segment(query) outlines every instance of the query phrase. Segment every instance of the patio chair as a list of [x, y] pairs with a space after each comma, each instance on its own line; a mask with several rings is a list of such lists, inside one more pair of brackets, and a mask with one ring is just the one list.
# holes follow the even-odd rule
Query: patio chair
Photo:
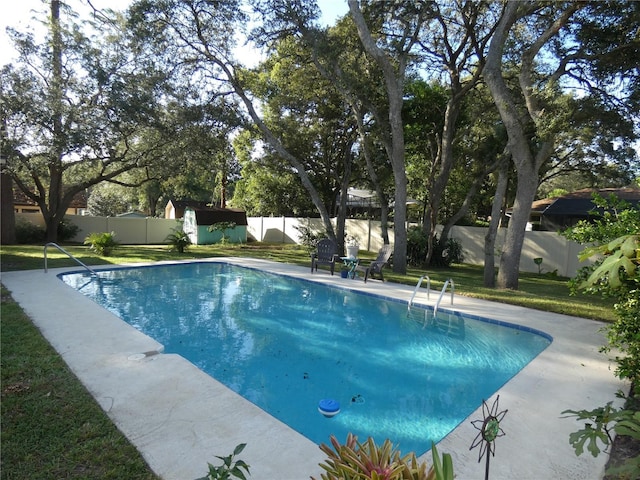
[[368, 265], [360, 265], [356, 266], [356, 270], [360, 271], [364, 271], [364, 280], [365, 284], [370, 275], [372, 279], [376, 273], [380, 275], [380, 280], [384, 281], [382, 269], [388, 263], [393, 251], [392, 245], [384, 245], [379, 251], [377, 258]]
[[336, 243], [332, 239], [325, 238], [317, 242], [317, 252], [311, 254], [311, 274], [317, 269], [319, 264], [330, 265], [331, 276], [334, 274], [336, 259], [339, 259], [337, 247]]

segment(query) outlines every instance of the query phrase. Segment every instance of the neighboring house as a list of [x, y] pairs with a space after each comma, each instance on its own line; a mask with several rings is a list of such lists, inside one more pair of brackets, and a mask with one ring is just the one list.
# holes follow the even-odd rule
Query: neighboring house
[[145, 218], [148, 216], [144, 213], [139, 211], [131, 211], [116, 215], [117, 217], [130, 218]]
[[193, 244], [198, 245], [212, 244], [220, 242], [223, 238], [223, 232], [217, 231], [210, 231], [210, 227], [216, 223], [227, 222], [235, 223], [235, 227], [224, 231], [225, 240], [231, 243], [246, 243], [247, 239], [247, 228], [248, 224], [245, 210], [233, 209], [225, 209], [217, 207], [199, 208], [187, 207], [185, 211], [183, 228], [184, 232], [188, 234], [190, 239]]
[[531, 230], [541, 230], [541, 221], [542, 213], [557, 199], [555, 198], [548, 198], [535, 201], [532, 204], [532, 208], [530, 214], [530, 220]]
[[[379, 218], [381, 213], [381, 207], [376, 191], [370, 190], [360, 189], [349, 187], [347, 193], [347, 198], [346, 205], [348, 218], [352, 218], [364, 215], [373, 218]], [[406, 202], [407, 206], [421, 204], [418, 201], [408, 197]], [[393, 201], [389, 207], [393, 208]], [[340, 203], [340, 199], [338, 197], [338, 203]]]
[[197, 208], [208, 208], [208, 202], [189, 200], [169, 200], [165, 208], [165, 218], [170, 219], [182, 219], [184, 216], [186, 207]]
[[[41, 213], [40, 207], [32, 200], [23, 193], [19, 188], [14, 186], [13, 191], [13, 205], [15, 213]], [[65, 213], [69, 215], [87, 215], [87, 196], [85, 192], [82, 192], [75, 195], [71, 203]]]
[[563, 230], [573, 226], [579, 221], [594, 218], [593, 211], [602, 213], [602, 209], [596, 207], [592, 200], [594, 192], [605, 198], [614, 195], [618, 198], [636, 207], [640, 207], [640, 187], [633, 187], [594, 189], [588, 188], [569, 193], [560, 197], [540, 200], [533, 202], [530, 220], [534, 230], [553, 231]]

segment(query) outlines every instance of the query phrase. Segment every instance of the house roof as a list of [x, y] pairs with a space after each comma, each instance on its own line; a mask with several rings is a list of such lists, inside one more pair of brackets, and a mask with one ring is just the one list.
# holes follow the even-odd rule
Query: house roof
[[[18, 205], [37, 206], [37, 203], [30, 198], [18, 187], [14, 185], [13, 188], [13, 202], [14, 206]], [[68, 208], [87, 208], [87, 196], [85, 191], [82, 191], [75, 194]]]
[[217, 207], [199, 208], [187, 207], [187, 210], [191, 210], [195, 213], [197, 225], [211, 225], [222, 222], [232, 222], [238, 225], [248, 225], [246, 214], [244, 210], [239, 209], [221, 208]]
[[145, 218], [148, 216], [144, 213], [139, 211], [130, 211], [128, 212], [127, 212], [116, 215], [117, 217], [140, 218]]
[[532, 204], [532, 213], [541, 213], [547, 208], [554, 202], [555, 202], [557, 198], [553, 197], [555, 198], [548, 198], [534, 201]]
[[[366, 207], [379, 208], [380, 204], [376, 192], [372, 190], [358, 189], [349, 187], [347, 194], [347, 207]], [[407, 198], [406, 203], [408, 205], [420, 204], [420, 202], [411, 198]], [[390, 206], [393, 207], [396, 202], [391, 202]]]
[[640, 204], [640, 188], [632, 187], [626, 187], [622, 188], [584, 189], [569, 193], [556, 199], [542, 212], [542, 216], [578, 216], [589, 217], [589, 212], [598, 211], [602, 212], [603, 208], [597, 208], [592, 199], [594, 192], [605, 198], [614, 195], [618, 198], [636, 206]]

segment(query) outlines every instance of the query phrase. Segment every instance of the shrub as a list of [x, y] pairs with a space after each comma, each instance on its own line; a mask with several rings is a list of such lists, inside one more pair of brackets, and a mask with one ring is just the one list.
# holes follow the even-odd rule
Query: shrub
[[621, 378], [626, 378], [636, 382], [640, 381], [640, 237], [640, 209], [614, 198], [605, 199], [595, 194], [593, 202], [605, 211], [594, 221], [580, 221], [573, 227], [561, 233], [567, 238], [584, 244], [595, 244], [581, 252], [580, 257], [582, 261], [599, 254], [599, 258], [594, 264], [581, 268], [571, 283], [572, 292], [580, 289], [592, 294], [598, 294], [606, 298], [614, 298], [616, 302], [614, 308], [617, 320], [607, 328], [607, 336], [609, 344], [602, 348], [604, 352], [617, 351], [623, 354], [616, 356], [617, 367], [616, 374]]
[[167, 241], [172, 252], [177, 251], [178, 253], [182, 253], [191, 245], [191, 241], [187, 233], [185, 233], [181, 228], [177, 228], [172, 230], [173, 232], [166, 237], [165, 241]]
[[420, 227], [412, 226], [407, 231], [407, 263], [414, 266], [423, 266], [427, 251], [427, 237]]
[[218, 222], [211, 225], [208, 229], [209, 232], [221, 232], [222, 236], [220, 243], [223, 245], [227, 243], [230, 238], [226, 233], [227, 230], [233, 229], [237, 226], [235, 222]]
[[57, 237], [60, 242], [64, 242], [70, 240], [76, 236], [79, 230], [79, 227], [75, 225], [71, 222], [65, 219], [63, 219], [58, 226], [57, 233]]
[[420, 227], [409, 227], [407, 234], [407, 262], [411, 265], [420, 267], [435, 266], [441, 266], [448, 267], [453, 263], [464, 263], [464, 255], [461, 243], [457, 240], [453, 238], [448, 238], [446, 242], [441, 242], [436, 234], [433, 244], [433, 251], [429, 265], [426, 264], [425, 260], [427, 256], [428, 246], [428, 241], [427, 236]]
[[449, 266], [454, 263], [464, 263], [464, 254], [461, 243], [456, 238], [448, 238], [446, 242], [442, 243], [436, 237], [434, 244], [434, 253], [433, 253], [431, 265], [440, 266]]
[[[16, 242], [19, 244], [40, 244], [45, 242], [46, 238], [46, 229], [42, 227], [26, 221], [19, 221], [16, 225]], [[63, 242], [67, 241], [75, 237], [79, 230], [79, 227], [68, 221], [64, 220], [58, 225], [57, 234], [58, 241]]]
[[46, 231], [41, 227], [26, 221], [18, 221], [15, 226], [16, 242], [19, 244], [40, 244], [44, 242], [46, 238]]
[[100, 233], [92, 233], [85, 238], [84, 245], [90, 245], [91, 250], [102, 256], [106, 256], [110, 255], [113, 250], [118, 244], [115, 240], [115, 234], [112, 232], [104, 232]]
[[317, 244], [318, 240], [322, 238], [321, 233], [314, 231], [311, 227], [303, 225], [299, 225], [295, 227], [299, 233], [299, 243], [304, 246], [307, 251], [309, 255], [315, 251]]
[[[640, 236], [640, 210], [614, 198], [605, 199], [594, 195], [594, 203], [604, 209], [604, 213], [592, 221], [581, 221], [573, 227], [562, 233], [567, 238], [584, 243], [596, 244], [581, 251], [580, 257], [583, 261], [598, 255], [594, 264], [581, 269], [571, 283], [572, 293], [579, 289], [616, 300], [614, 307], [617, 320], [606, 328], [608, 344], [602, 347], [601, 351], [608, 352], [615, 351], [617, 366], [615, 372], [618, 377], [632, 380], [632, 396], [626, 399], [628, 406], [637, 401], [638, 395], [633, 393], [640, 382]], [[594, 457], [600, 453], [599, 441], [608, 447], [614, 441], [610, 433], [612, 428], [620, 435], [626, 435], [640, 440], [640, 416], [636, 406], [629, 409], [615, 409], [610, 402], [606, 406], [590, 410], [568, 410], [562, 413], [575, 415], [579, 421], [587, 421], [584, 428], [570, 435], [570, 441], [577, 455], [583, 454], [585, 446]], [[636, 474], [640, 465], [640, 458], [637, 454], [615, 470], [617, 475]]]

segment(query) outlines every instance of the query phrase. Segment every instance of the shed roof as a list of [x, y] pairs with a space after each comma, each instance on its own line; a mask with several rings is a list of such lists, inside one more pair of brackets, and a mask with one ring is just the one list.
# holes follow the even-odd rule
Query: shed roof
[[183, 209], [188, 207], [197, 208], [206, 208], [209, 202], [186, 199], [177, 200], [175, 199], [170, 199], [169, 202], [173, 205], [175, 209]]
[[199, 208], [188, 207], [185, 209], [194, 211], [196, 219], [196, 223], [199, 225], [211, 225], [222, 222], [232, 222], [238, 225], [248, 225], [246, 214], [244, 210], [239, 209], [221, 208], [217, 207]]

